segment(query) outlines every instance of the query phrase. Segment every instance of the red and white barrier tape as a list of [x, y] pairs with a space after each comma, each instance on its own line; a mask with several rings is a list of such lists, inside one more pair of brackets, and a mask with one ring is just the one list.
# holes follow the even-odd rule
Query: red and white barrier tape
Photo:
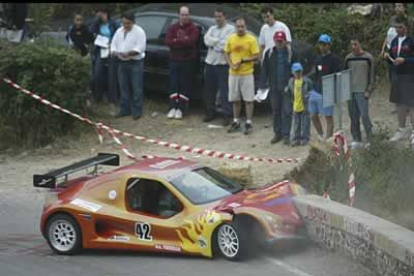
[[[115, 141], [120, 145], [115, 139], [116, 135], [132, 138], [141, 141], [181, 151], [203, 155], [208, 157], [212, 157], [224, 159], [260, 162], [277, 163], [281, 163], [285, 162], [290, 163], [298, 163], [302, 158], [272, 158], [250, 157], [242, 155], [238, 155], [217, 151], [210, 150], [167, 142], [135, 135], [115, 129], [102, 123], [96, 123], [87, 118], [83, 117], [47, 100], [36, 94], [23, 88], [17, 84], [8, 79], [4, 78], [4, 81], [11, 86], [48, 106], [67, 114], [78, 119], [79, 120], [94, 126], [97, 128], [97, 132], [99, 136], [100, 141], [103, 141], [102, 129], [114, 134], [113, 137]], [[133, 156], [124, 146], [123, 151], [129, 157], [134, 159], [137, 157]]]
[[[341, 148], [344, 155], [346, 161], [347, 160], [349, 165], [352, 171], [352, 160], [349, 154], [349, 151], [345, 135], [341, 132], [336, 132], [334, 135], [334, 140], [333, 149], [336, 155], [339, 156], [341, 155]], [[352, 172], [349, 177], [348, 183], [349, 197], [349, 206], [353, 206], [354, 202], [356, 187], [355, 177], [354, 172]], [[323, 197], [327, 197], [329, 198], [327, 191], [325, 191]]]
[[349, 178], [348, 186], [349, 192], [349, 206], [353, 206], [355, 195], [355, 186], [356, 186], [354, 173], [351, 173], [350, 177]]

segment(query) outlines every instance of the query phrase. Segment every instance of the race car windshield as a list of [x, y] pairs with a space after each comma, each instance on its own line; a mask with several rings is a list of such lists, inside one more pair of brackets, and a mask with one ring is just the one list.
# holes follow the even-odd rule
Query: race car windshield
[[218, 200], [239, 192], [244, 189], [240, 185], [230, 180], [216, 171], [209, 168], [205, 167], [199, 169], [187, 172], [173, 179], [171, 182], [182, 194], [194, 204], [199, 205], [204, 204]]

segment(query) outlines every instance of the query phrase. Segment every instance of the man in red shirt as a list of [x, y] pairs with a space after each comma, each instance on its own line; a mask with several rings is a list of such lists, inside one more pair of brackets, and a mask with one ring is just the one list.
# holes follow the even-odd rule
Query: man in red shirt
[[198, 58], [199, 30], [197, 26], [191, 21], [188, 7], [182, 6], [179, 11], [179, 22], [170, 26], [166, 34], [166, 44], [170, 49], [170, 102], [171, 100], [170, 110], [166, 118], [182, 119], [182, 112], [184, 108], [189, 102], [189, 96], [192, 91], [195, 78], [196, 65]]

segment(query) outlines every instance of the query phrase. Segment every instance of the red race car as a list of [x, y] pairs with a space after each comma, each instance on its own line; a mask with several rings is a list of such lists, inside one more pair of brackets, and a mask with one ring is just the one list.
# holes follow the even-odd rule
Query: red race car
[[[211, 168], [200, 165], [193, 161], [168, 158], [159, 158], [147, 159], [104, 173], [98, 173], [97, 165], [106, 165], [119, 166], [119, 155], [101, 153], [96, 156], [43, 175], [34, 175], [34, 187], [50, 189], [45, 202], [40, 227], [42, 233], [53, 251], [59, 254], [73, 254], [84, 248], [117, 249], [166, 252], [171, 252], [212, 257], [217, 253], [231, 260], [235, 260], [245, 256], [250, 246], [275, 242], [282, 239], [303, 238], [301, 234], [304, 227], [291, 198], [306, 191], [298, 185], [287, 181], [246, 189]], [[95, 168], [92, 173], [69, 180], [68, 175], [91, 167]]]

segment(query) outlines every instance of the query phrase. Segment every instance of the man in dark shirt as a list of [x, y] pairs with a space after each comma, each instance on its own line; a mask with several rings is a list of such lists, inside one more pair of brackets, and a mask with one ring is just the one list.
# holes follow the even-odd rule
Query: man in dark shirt
[[[333, 115], [333, 106], [323, 107], [323, 96], [322, 77], [328, 75], [341, 71], [342, 65], [339, 57], [331, 52], [331, 37], [326, 34], [322, 34], [319, 38], [319, 47], [321, 54], [315, 59], [315, 76], [314, 91], [310, 91], [309, 104], [308, 108], [311, 115], [313, 124], [318, 133], [318, 138], [322, 141], [329, 138], [333, 135], [334, 126]], [[324, 139], [322, 126], [319, 118], [319, 114], [325, 116], [327, 127], [326, 136]]]
[[[414, 39], [408, 35], [408, 28], [409, 24], [407, 18], [403, 16], [399, 16], [396, 20], [397, 37], [392, 40], [389, 52], [385, 54], [385, 58], [389, 59], [392, 62], [394, 74], [392, 79], [390, 97], [390, 102], [396, 104], [397, 108], [398, 130], [390, 140], [390, 141], [395, 142], [399, 141], [407, 136], [409, 131], [408, 127], [406, 127], [406, 118], [409, 114], [411, 118], [411, 123], [414, 127], [414, 95], [413, 91], [414, 83]], [[414, 130], [409, 140], [413, 147], [414, 145]]]
[[67, 41], [73, 43], [73, 47], [76, 51], [80, 52], [82, 56], [86, 56], [88, 53], [89, 47], [93, 41], [93, 36], [86, 25], [83, 22], [83, 18], [81, 14], [75, 14], [74, 19], [74, 24], [70, 26], [70, 27], [66, 36]]
[[166, 118], [173, 119], [182, 119], [184, 107], [189, 103], [189, 97], [193, 87], [193, 83], [195, 78], [196, 64], [198, 57], [199, 33], [198, 27], [191, 21], [188, 7], [184, 6], [179, 9], [179, 22], [170, 26], [166, 34], [166, 44], [170, 49], [170, 102], [171, 100], [170, 110]]

